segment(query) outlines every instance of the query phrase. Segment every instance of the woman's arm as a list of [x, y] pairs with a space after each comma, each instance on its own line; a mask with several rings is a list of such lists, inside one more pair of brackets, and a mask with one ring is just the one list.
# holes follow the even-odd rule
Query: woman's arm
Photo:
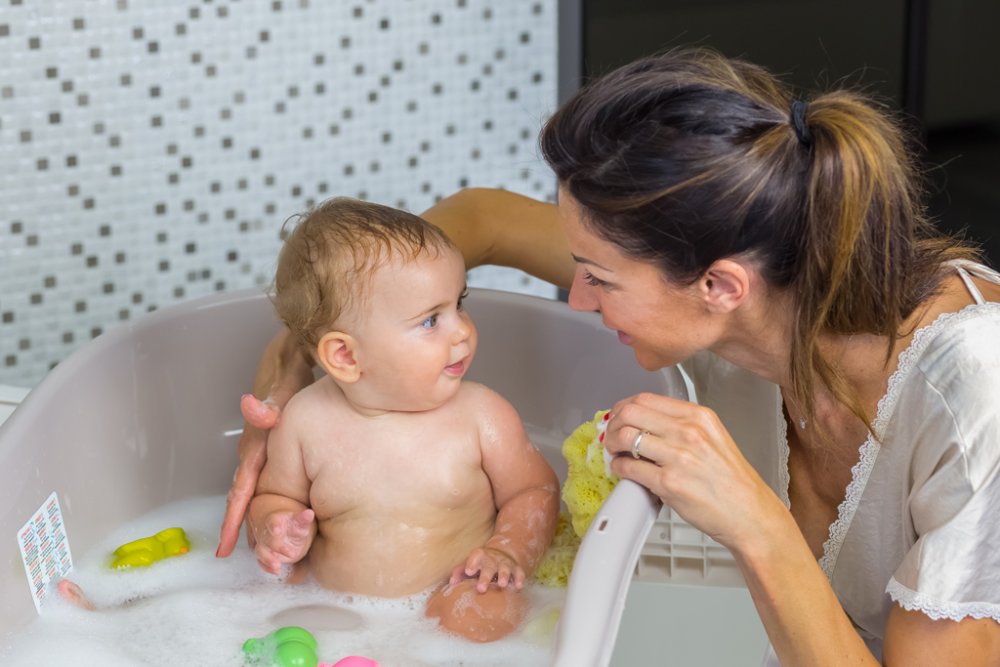
[[443, 230], [456, 244], [462, 252], [468, 268], [489, 264], [515, 268], [564, 288], [570, 287], [575, 269], [559, 220], [556, 206], [503, 190], [481, 189], [466, 189], [446, 198], [424, 212], [423, 217]]
[[[822, 571], [795, 526], [785, 521], [787, 536], [772, 535], [762, 542], [770, 546], [752, 553], [742, 552], [737, 558], [758, 612], [782, 665], [878, 665], [847, 617]], [[908, 611], [895, 604], [890, 612], [883, 642], [883, 666], [938, 667], [949, 665], [967, 667], [990, 667], [1000, 664], [1000, 624], [991, 618], [978, 619], [967, 617], [958, 622], [947, 619], [934, 620], [920, 611]]]
[[277, 423], [281, 409], [295, 393], [313, 381], [312, 364], [301, 351], [288, 329], [282, 329], [265, 348], [254, 380], [253, 395], [243, 396], [241, 407], [246, 422], [239, 443], [239, 462], [227, 500], [226, 510], [221, 529], [217, 557], [225, 557], [232, 553], [238, 539], [239, 531], [266, 459], [267, 432]]
[[[714, 412], [705, 407], [662, 396], [643, 394], [623, 400], [613, 407], [604, 444], [615, 457], [611, 465], [616, 474], [645, 486], [694, 526], [728, 548], [740, 568], [763, 625], [782, 665], [879, 665], [846, 614], [790, 512], [745, 459]], [[884, 640], [884, 665], [997, 665], [1000, 658], [1000, 625], [992, 619], [934, 620], [922, 613], [896, 607], [891, 610]], [[637, 453], [632, 450], [639, 433], [643, 433]]]

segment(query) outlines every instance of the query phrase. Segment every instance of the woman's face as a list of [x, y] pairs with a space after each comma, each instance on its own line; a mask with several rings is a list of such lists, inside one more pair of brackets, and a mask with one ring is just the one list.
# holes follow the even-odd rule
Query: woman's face
[[705, 338], [706, 311], [698, 294], [698, 281], [690, 286], [677, 286], [668, 282], [659, 268], [649, 263], [629, 258], [615, 245], [598, 236], [584, 224], [578, 204], [566, 190], [560, 188], [559, 209], [562, 226], [577, 266], [569, 296], [569, 305], [576, 310], [599, 312], [605, 326], [617, 332], [620, 342], [631, 347], [639, 364], [648, 371], [673, 365], [708, 347], [712, 341]]

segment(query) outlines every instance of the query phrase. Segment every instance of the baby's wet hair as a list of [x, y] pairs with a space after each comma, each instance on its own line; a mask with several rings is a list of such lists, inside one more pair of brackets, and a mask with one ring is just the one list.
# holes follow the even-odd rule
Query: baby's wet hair
[[364, 300], [372, 275], [395, 255], [409, 261], [424, 252], [435, 253], [456, 247], [441, 230], [420, 217], [403, 210], [347, 197], [336, 197], [324, 201], [312, 208], [286, 220], [282, 228], [283, 245], [271, 290], [271, 300], [279, 317], [293, 333], [304, 350], [311, 354], [324, 334], [332, 330], [343, 313]]

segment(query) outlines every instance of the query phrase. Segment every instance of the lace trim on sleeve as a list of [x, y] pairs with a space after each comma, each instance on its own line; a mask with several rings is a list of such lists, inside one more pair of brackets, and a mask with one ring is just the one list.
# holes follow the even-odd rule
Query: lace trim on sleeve
[[[878, 402], [873, 427], [879, 438], [884, 437], [887, 425], [892, 416], [905, 380], [913, 366], [931, 342], [946, 325], [960, 323], [990, 309], [1000, 306], [991, 303], [981, 304], [966, 305], [961, 311], [941, 314], [931, 323], [916, 331], [908, 347], [900, 353], [896, 369], [889, 379], [886, 393]], [[852, 477], [845, 494], [845, 498], [838, 508], [838, 516], [829, 529], [829, 536], [823, 546], [823, 553], [819, 563], [827, 578], [831, 580], [838, 556], [860, 502], [880, 449], [879, 441], [870, 434], [859, 450], [859, 460], [852, 468]]]
[[986, 602], [950, 602], [938, 600], [927, 595], [912, 590], [900, 583], [893, 577], [886, 586], [886, 591], [893, 600], [908, 611], [920, 611], [935, 620], [948, 619], [956, 622], [969, 617], [977, 619], [990, 618], [1000, 623], [1000, 605]]

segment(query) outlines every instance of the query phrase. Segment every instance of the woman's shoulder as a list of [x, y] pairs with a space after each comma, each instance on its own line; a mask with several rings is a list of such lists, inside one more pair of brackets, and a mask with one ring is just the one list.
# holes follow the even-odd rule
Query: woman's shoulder
[[1000, 372], [1000, 303], [991, 302], [967, 305], [960, 310], [941, 314], [931, 323], [915, 332], [910, 353], [920, 357], [920, 363], [924, 368], [944, 362], [963, 365], [956, 369], [967, 371], [974, 367], [995, 367]]
[[[970, 304], [959, 311], [942, 314], [931, 324], [916, 332], [910, 346], [901, 355], [897, 374], [902, 376], [898, 382], [894, 378], [890, 380], [889, 394], [898, 393], [902, 401], [898, 411], [912, 416], [920, 414], [924, 420], [943, 419], [947, 421], [980, 423], [983, 411], [995, 412], [993, 407], [994, 397], [1000, 395], [1000, 303]], [[912, 403], [912, 399], [920, 402], [919, 407]]]

